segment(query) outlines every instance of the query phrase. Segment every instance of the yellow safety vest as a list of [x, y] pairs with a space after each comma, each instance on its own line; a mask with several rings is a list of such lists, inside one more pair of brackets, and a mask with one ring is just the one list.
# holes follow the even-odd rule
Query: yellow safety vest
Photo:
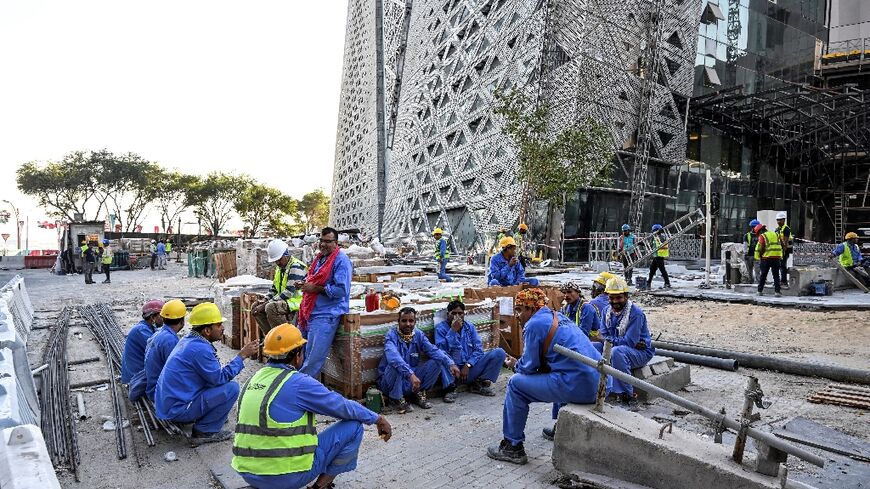
[[[793, 233], [788, 225], [784, 225], [784, 226], [776, 228], [775, 232], [783, 248], [792, 248], [794, 239]], [[784, 238], [784, 232], [787, 228], [789, 231], [789, 235], [787, 239]]]
[[[449, 259], [450, 256], [449, 247], [446, 243], [446, 238], [443, 237], [435, 242], [435, 256], [434, 254], [436, 260]], [[443, 257], [441, 257], [440, 252], [440, 248], [442, 241], [445, 242], [445, 253]]]
[[[289, 273], [286, 273], [292, 265], [299, 264], [306, 268], [303, 262], [292, 256], [290, 260], [284, 268], [276, 267], [273, 280], [273, 285], [275, 288], [276, 294], [280, 294], [285, 290], [288, 281]], [[297, 289], [294, 294], [294, 295], [287, 299], [288, 306], [290, 311], [298, 311], [300, 308], [303, 296], [302, 291]]]
[[318, 445], [318, 440], [315, 424], [315, 414], [306, 411], [298, 420], [288, 423], [276, 422], [269, 414], [269, 408], [282, 386], [298, 371], [268, 366], [259, 370], [245, 386], [239, 400], [238, 413], [239, 419], [235, 432], [231, 465], [236, 471], [258, 475], [278, 475], [310, 471], [314, 461], [314, 453]]
[[663, 243], [658, 237], [654, 238], [654, 242], [657, 248], [657, 256], [664, 258], [669, 258], [670, 254], [669, 253], [669, 244]]
[[103, 250], [103, 254], [102, 256], [101, 263], [104, 264], [108, 265], [112, 263], [113, 259], [113, 253], [110, 248], [106, 247]]
[[782, 246], [776, 233], [769, 230], [761, 233], [765, 240], [765, 246], [763, 255], [760, 254], [760, 243], [756, 246], [754, 255], [756, 260], [759, 260], [765, 258], [771, 259], [772, 258], [781, 259], [783, 255]]
[[847, 241], [843, 243], [844, 249], [843, 253], [840, 254], [838, 258], [840, 264], [845, 268], [851, 267], [854, 263], [850, 246], [850, 243]]

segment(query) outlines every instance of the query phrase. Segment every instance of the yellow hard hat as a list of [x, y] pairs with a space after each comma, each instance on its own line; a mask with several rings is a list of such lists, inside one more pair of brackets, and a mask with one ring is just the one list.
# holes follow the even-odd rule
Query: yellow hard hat
[[508, 236], [503, 238], [499, 241], [498, 245], [500, 249], [504, 249], [508, 247], [509, 246], [516, 246], [516, 243], [513, 237]]
[[519, 230], [524, 231], [528, 231], [528, 225], [524, 223], [520, 223], [519, 226]]
[[297, 327], [288, 323], [283, 323], [271, 329], [265, 337], [263, 348], [263, 354], [273, 357], [281, 357], [286, 354], [307, 343], [307, 340], [303, 338], [301, 333]]
[[189, 322], [192, 327], [197, 327], [224, 322], [227, 318], [223, 318], [217, 305], [211, 302], [206, 302], [197, 305], [191, 310]]
[[166, 319], [175, 319], [182, 318], [188, 313], [185, 305], [180, 299], [174, 299], [165, 303], [162, 307], [160, 313], [161, 316]]
[[605, 293], [610, 294], [620, 294], [629, 292], [627, 282], [621, 277], [615, 277], [608, 279], [605, 288]]
[[603, 286], [606, 286], [608, 280], [613, 278], [616, 276], [611, 273], [606, 271], [605, 271], [599, 274], [592, 282], [597, 283]]
[[442, 234], [443, 234], [443, 230], [440, 228], [436, 227], [433, 231], [433, 235]]
[[846, 240], [853, 239], [853, 238], [857, 240], [858, 236], [855, 232], [850, 232], [846, 234], [845, 237]]

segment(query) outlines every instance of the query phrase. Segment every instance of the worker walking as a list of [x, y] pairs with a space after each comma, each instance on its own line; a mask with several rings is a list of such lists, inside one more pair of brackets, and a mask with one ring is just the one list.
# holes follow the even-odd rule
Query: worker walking
[[488, 278], [488, 284], [491, 286], [512, 286], [522, 284], [527, 284], [535, 286], [539, 284], [538, 280], [534, 278], [527, 278], [525, 275], [525, 269], [516, 256], [517, 248], [514, 238], [510, 237], [503, 237], [499, 243], [500, 253], [492, 256], [490, 263]]
[[635, 245], [636, 237], [631, 231], [631, 226], [626, 223], [621, 226], [622, 234], [618, 239], [618, 250], [620, 254], [622, 263], [624, 267], [624, 277], [630, 285], [634, 269], [629, 268], [628, 256], [635, 252]]
[[184, 326], [184, 319], [187, 313], [186, 305], [180, 299], [173, 299], [166, 302], [161, 309], [160, 314], [164, 325], [159, 329], [147, 340], [144, 359], [145, 387], [144, 393], [153, 403], [155, 399], [155, 393], [158, 380], [169, 356], [179, 341], [178, 334]]
[[[515, 367], [516, 374], [511, 377], [508, 383], [503, 409], [503, 440], [497, 445], [487, 448], [487, 454], [490, 458], [517, 464], [527, 464], [527, 458], [524, 448], [525, 428], [529, 412], [529, 405], [534, 402], [587, 404], [595, 402], [599, 379], [597, 370], [582, 363], [558, 354], [552, 349], [557, 344], [598, 361], [601, 356], [581, 331], [568, 318], [546, 306], [546, 296], [540, 288], [530, 288], [519, 292], [514, 299], [514, 311], [519, 324], [523, 327], [523, 352]], [[612, 380], [608, 377], [608, 387]]]
[[141, 315], [142, 319], [132, 327], [126, 338], [121, 360], [121, 372], [120, 379], [122, 384], [129, 384], [134, 375], [143, 371], [146, 344], [148, 340], [154, 333], [156, 329], [162, 326], [163, 320], [159, 313], [164, 305], [163, 301], [157, 300], [149, 300], [142, 305]]
[[780, 281], [781, 287], [789, 289], [788, 274], [788, 258], [792, 255], [793, 249], [794, 237], [789, 226], [786, 224], [787, 212], [777, 212], [776, 219], [778, 225], [775, 231], [782, 247], [783, 254], [780, 265]]
[[157, 264], [158, 257], [157, 252], [157, 244], [156, 240], [152, 239], [150, 246], [151, 259], [150, 264], [151, 271], [155, 270], [155, 267]]
[[191, 311], [189, 321], [193, 331], [180, 340], [169, 356], [157, 382], [155, 393], [155, 410], [158, 418], [179, 423], [194, 423], [190, 442], [195, 445], [226, 440], [232, 437], [232, 431], [221, 430], [239, 394], [239, 385], [233, 380], [243, 368], [243, 360], [255, 356], [260, 349], [256, 340], [246, 344], [232, 361], [222, 367], [212, 343], [222, 338], [224, 319], [215, 303], [206, 302], [195, 306]]
[[758, 224], [754, 229], [758, 242], [755, 249], [754, 258], [761, 263], [761, 269], [758, 284], [758, 295], [762, 296], [768, 273], [772, 272], [775, 292], [775, 296], [781, 296], [779, 267], [781, 266], [782, 248], [780, 241], [776, 233], [768, 230], [764, 224]]
[[252, 312], [264, 337], [272, 327], [285, 323], [296, 324], [303, 295], [301, 290], [296, 287], [306, 278], [307, 268], [303, 262], [290, 254], [289, 247], [283, 240], [275, 239], [270, 242], [267, 249], [267, 258], [270, 263], [276, 263], [275, 268], [272, 287], [269, 298], [259, 301], [252, 306]]
[[853, 274], [867, 286], [870, 287], [870, 274], [866, 268], [863, 261], [864, 259], [858, 245], [858, 235], [853, 232], [848, 232], [845, 237], [845, 241], [837, 246], [833, 251], [831, 257], [837, 257], [841, 266]]
[[299, 371], [315, 378], [319, 375], [332, 343], [342, 315], [349, 313], [349, 299], [352, 270], [351, 261], [338, 245], [338, 232], [329, 226], [320, 232], [319, 252], [311, 264], [304, 282], [301, 286], [303, 297], [299, 311], [298, 322], [306, 340], [305, 362]]
[[445, 280], [447, 282], [452, 282], [452, 278], [448, 276], [446, 270], [447, 262], [450, 256], [447, 241], [443, 236], [443, 230], [440, 228], [435, 228], [433, 234], [435, 241], [435, 260], [439, 270], [438, 275], [439, 279]]
[[158, 270], [166, 270], [167, 261], [166, 246], [163, 239], [158, 241], [156, 246], [158, 261]]
[[[291, 324], [282, 324], [271, 329], [265, 338], [263, 352], [269, 360], [245, 385], [239, 400], [238, 421], [235, 432], [231, 465], [248, 484], [259, 489], [297, 489], [315, 480], [311, 487], [316, 489], [334, 487], [332, 481], [340, 474], [350, 472], [356, 468], [358, 455], [364, 432], [363, 425], [376, 425], [378, 434], [385, 442], [391, 438], [392, 430], [386, 418], [328, 389], [316, 380], [298, 370], [303, 364], [306, 341], [299, 330]], [[316, 427], [316, 415], [328, 416], [339, 420], [318, 434]]]
[[103, 244], [101, 256], [101, 261], [102, 267], [106, 277], [103, 283], [111, 283], [110, 278], [110, 267], [113, 261], [113, 251], [109, 243], [110, 243], [108, 239], [104, 239]]
[[653, 258], [650, 267], [647, 283], [647, 287], [651, 288], [652, 281], [655, 276], [657, 270], [660, 271], [665, 283], [664, 288], [671, 288], [669, 277], [665, 266], [665, 262], [669, 257], [669, 245], [663, 238], [663, 226], [659, 224], [654, 224], [652, 228], [653, 237], [652, 235], [653, 245], [656, 250], [656, 254]]
[[754, 257], [758, 239], [754, 232], [754, 228], [761, 223], [756, 219], [752, 219], [749, 224], [749, 230], [744, 237], [744, 243], [746, 248], [744, 256], [744, 263], [746, 267], [746, 271], [749, 279], [748, 283], [754, 283], [755, 279], [755, 267], [756, 263]]

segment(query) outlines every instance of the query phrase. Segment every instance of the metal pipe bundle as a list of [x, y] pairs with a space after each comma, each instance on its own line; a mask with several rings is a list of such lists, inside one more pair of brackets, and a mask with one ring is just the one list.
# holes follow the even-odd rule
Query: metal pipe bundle
[[682, 352], [661, 348], [656, 348], [656, 354], [672, 358], [679, 362], [696, 365], [704, 366], [731, 371], [736, 371], [739, 366], [739, 362], [733, 359], [713, 357], [712, 356], [700, 355]]

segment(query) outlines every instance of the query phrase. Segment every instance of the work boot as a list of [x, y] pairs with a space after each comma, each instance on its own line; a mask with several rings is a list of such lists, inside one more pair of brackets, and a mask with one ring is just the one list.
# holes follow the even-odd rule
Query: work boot
[[390, 399], [390, 404], [393, 405], [395, 409], [398, 414], [404, 414], [408, 412], [412, 412], [413, 408], [407, 401], [403, 396], [402, 398], [398, 399]]
[[110, 280], [107, 279], [102, 282], [102, 283], [107, 284], [111, 283]]
[[631, 411], [636, 411], [639, 407], [639, 403], [636, 393], [628, 394], [630, 393], [621, 393], [620, 398], [621, 402]]
[[458, 396], [457, 392], [456, 392], [455, 388], [453, 388], [446, 392], [443, 397], [443, 402], [448, 403], [455, 403]]
[[673, 287], [671, 285], [670, 283], [666, 283], [663, 288], [665, 289], [669, 289]]
[[413, 401], [416, 405], [422, 409], [430, 409], [433, 405], [427, 400], [426, 390], [420, 390], [415, 396]]
[[556, 430], [556, 425], [554, 424], [555, 425], [551, 428], [545, 428], [542, 430], [542, 434], [545, 439], [552, 441], [554, 440], [554, 438]]
[[213, 433], [204, 433], [194, 429], [190, 441], [191, 445], [196, 446], [204, 444], [218, 442], [228, 440], [234, 436], [233, 431], [223, 430]]
[[496, 395], [495, 390], [490, 386], [485, 386], [481, 381], [476, 381], [472, 383], [470, 388], [470, 392], [484, 396], [491, 397]]
[[498, 446], [490, 446], [487, 450], [487, 455], [493, 459], [521, 465], [526, 464], [528, 461], [524, 448], [523, 443], [513, 446], [508, 440], [503, 439]]

